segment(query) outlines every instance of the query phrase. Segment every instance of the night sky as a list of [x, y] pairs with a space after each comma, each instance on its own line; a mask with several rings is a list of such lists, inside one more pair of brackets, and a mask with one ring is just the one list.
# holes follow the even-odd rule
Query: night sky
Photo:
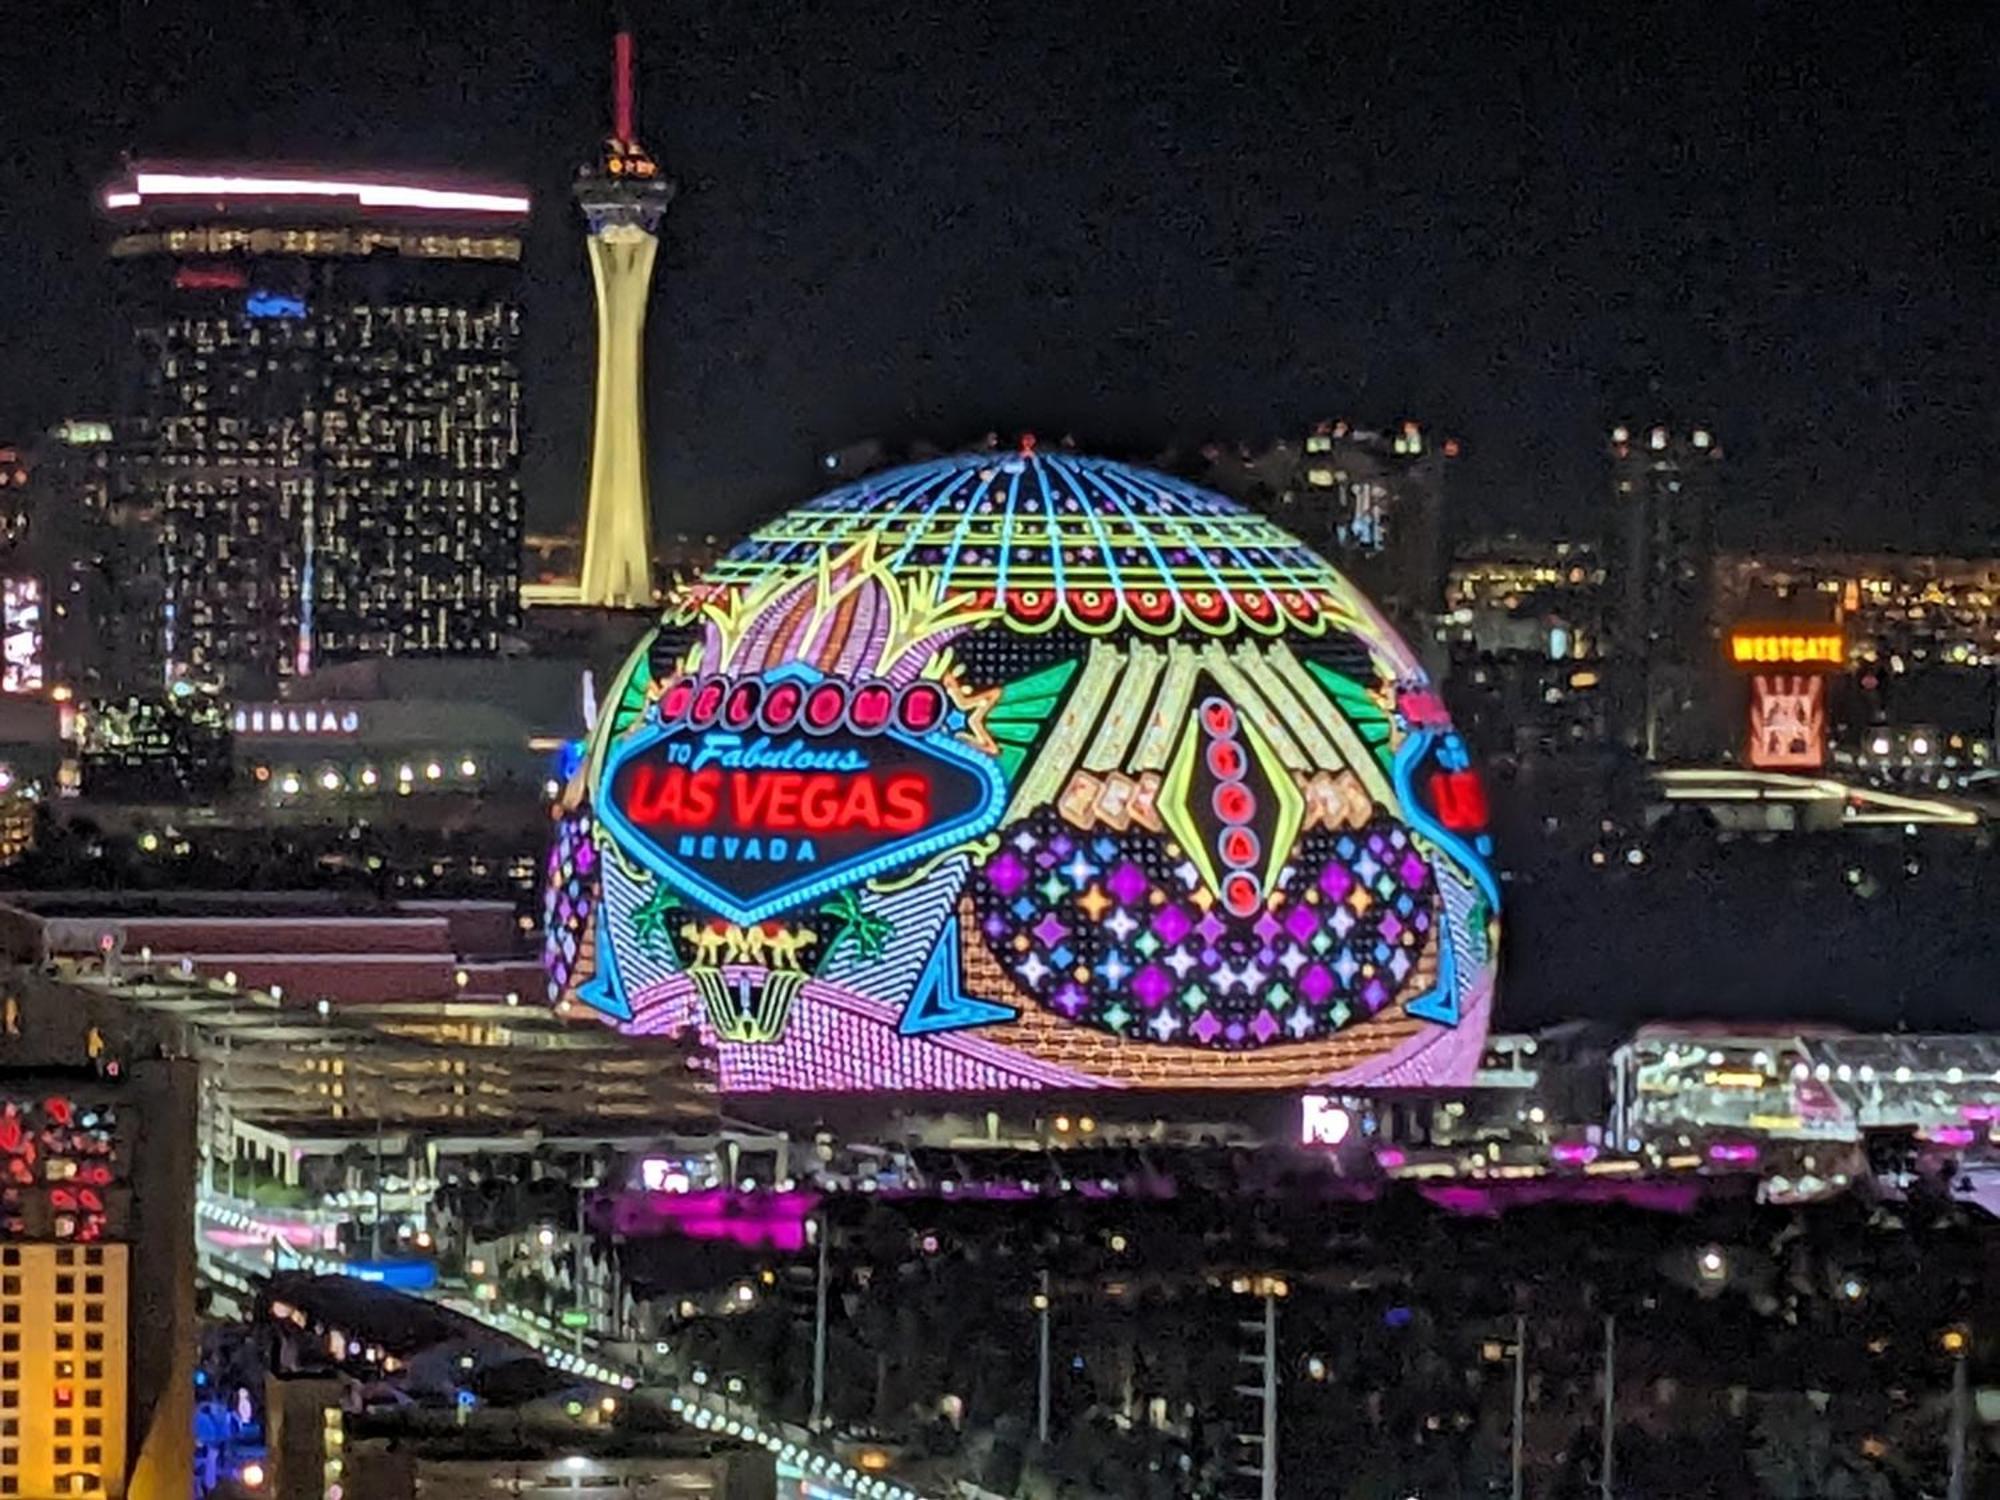
[[[865, 434], [962, 440], [988, 428], [1074, 434], [1087, 449], [1143, 454], [1171, 441], [1295, 431], [1317, 416], [1418, 417], [1467, 441], [1454, 493], [1466, 527], [1594, 530], [1601, 524], [1600, 439], [1611, 419], [1664, 413], [1715, 425], [1731, 453], [1728, 534], [1981, 545], [2000, 540], [1991, 454], [2000, 430], [1993, 331], [2000, 323], [2000, 26], [1990, 5], [1551, 6], [1526, 30], [1489, 4], [1406, 6], [894, 0], [639, 0], [642, 136], [684, 189], [668, 218], [650, 349], [656, 503], [669, 527], [742, 524], [812, 489], [815, 452]], [[545, 525], [572, 513], [583, 477], [590, 343], [588, 278], [567, 182], [604, 130], [608, 26], [596, 0], [233, 1], [13, 0], [0, 41], [0, 435], [105, 405], [109, 348], [91, 193], [125, 151], [459, 168], [525, 180], [540, 200], [527, 274], [531, 513]]]

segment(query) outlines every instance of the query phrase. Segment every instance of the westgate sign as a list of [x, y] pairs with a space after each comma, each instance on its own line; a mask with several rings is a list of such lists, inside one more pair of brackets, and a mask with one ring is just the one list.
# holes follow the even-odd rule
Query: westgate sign
[[597, 814], [628, 852], [693, 901], [744, 927], [862, 880], [905, 866], [985, 832], [999, 820], [1006, 786], [996, 762], [949, 732], [940, 694], [927, 683], [897, 691], [878, 684], [844, 685], [792, 667], [763, 679], [712, 680], [671, 686], [645, 724], [609, 752], [597, 796]]

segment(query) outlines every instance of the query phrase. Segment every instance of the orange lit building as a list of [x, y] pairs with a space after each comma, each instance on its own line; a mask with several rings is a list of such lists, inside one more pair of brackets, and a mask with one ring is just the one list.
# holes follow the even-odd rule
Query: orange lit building
[[54, 1027], [43, 1037], [10, 994], [0, 1028], [0, 1060], [25, 1054], [35, 1067], [0, 1066], [0, 1403], [0, 1495], [39, 1497], [79, 1495], [178, 1500], [186, 1495], [192, 1462], [194, 1063], [151, 1060], [125, 1066], [109, 1053], [100, 1032]]

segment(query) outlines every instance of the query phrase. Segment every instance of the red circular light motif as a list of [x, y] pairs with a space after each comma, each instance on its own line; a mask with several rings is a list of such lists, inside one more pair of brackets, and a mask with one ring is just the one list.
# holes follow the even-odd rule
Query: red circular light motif
[[882, 682], [865, 683], [854, 689], [848, 707], [849, 722], [855, 729], [867, 732], [877, 732], [888, 725], [893, 706], [893, 696], [890, 688]]
[[1218, 841], [1218, 850], [1225, 863], [1237, 869], [1248, 869], [1256, 864], [1261, 852], [1259, 839], [1252, 829], [1242, 826], [1233, 826], [1224, 830]]
[[825, 731], [837, 725], [846, 709], [846, 690], [838, 682], [823, 682], [813, 687], [805, 698], [803, 720], [808, 728], [817, 731]]
[[1057, 602], [1057, 594], [1052, 590], [1025, 589], [1008, 591], [1007, 597], [1008, 611], [1013, 616], [1033, 622], [1042, 620], [1050, 615]]
[[1231, 704], [1220, 698], [1211, 698], [1204, 701], [1200, 709], [1203, 728], [1210, 734], [1219, 738], [1231, 736], [1235, 733], [1237, 725], [1236, 712]]
[[1101, 622], [1111, 618], [1115, 610], [1119, 597], [1115, 592], [1095, 589], [1070, 591], [1068, 596], [1071, 607], [1081, 619], [1092, 622]]
[[1236, 917], [1245, 918], [1254, 914], [1262, 903], [1258, 885], [1254, 878], [1242, 872], [1234, 872], [1222, 881], [1222, 897], [1225, 907]]
[[725, 682], [718, 678], [705, 679], [695, 692], [688, 711], [688, 722], [695, 727], [704, 727], [714, 722], [720, 710], [726, 688]]
[[1256, 809], [1256, 799], [1249, 789], [1240, 782], [1229, 782], [1216, 787], [1212, 797], [1212, 804], [1218, 817], [1227, 823], [1236, 824], [1246, 823], [1254, 816]]
[[1241, 779], [1247, 768], [1246, 758], [1240, 744], [1232, 739], [1218, 739], [1210, 742], [1206, 751], [1207, 766], [1211, 774], [1221, 780], [1231, 781]]
[[754, 680], [745, 680], [738, 683], [730, 690], [723, 707], [723, 720], [730, 728], [741, 729], [750, 724], [756, 715], [762, 692], [761, 684]]
[[760, 709], [760, 721], [765, 729], [775, 732], [791, 728], [797, 719], [804, 694], [802, 687], [794, 682], [781, 682], [771, 686], [764, 696]]
[[945, 697], [941, 689], [931, 683], [919, 682], [906, 688], [897, 707], [898, 721], [905, 730], [917, 733], [927, 732], [942, 721], [945, 711]]
[[683, 678], [670, 685], [660, 700], [658, 714], [662, 723], [670, 724], [678, 721], [686, 714], [694, 691], [694, 681], [689, 678]]

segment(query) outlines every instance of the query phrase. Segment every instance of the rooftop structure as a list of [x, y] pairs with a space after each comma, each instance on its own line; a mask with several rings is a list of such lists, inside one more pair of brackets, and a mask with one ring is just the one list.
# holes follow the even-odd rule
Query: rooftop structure
[[260, 1175], [290, 1187], [333, 1170], [358, 1142], [388, 1152], [414, 1180], [439, 1151], [480, 1150], [527, 1138], [649, 1139], [663, 1131], [706, 1128], [713, 1119], [711, 1084], [690, 1047], [667, 1039], [636, 1043], [521, 1002], [527, 966], [501, 958], [514, 935], [511, 908], [495, 904], [393, 907], [283, 897], [259, 905], [240, 897], [157, 898], [145, 903], [29, 896], [0, 909], [0, 928], [19, 1008], [29, 1026], [83, 1036], [92, 1029], [131, 1051], [193, 1057], [201, 1066], [201, 1142], [206, 1183], [223, 1192]]

